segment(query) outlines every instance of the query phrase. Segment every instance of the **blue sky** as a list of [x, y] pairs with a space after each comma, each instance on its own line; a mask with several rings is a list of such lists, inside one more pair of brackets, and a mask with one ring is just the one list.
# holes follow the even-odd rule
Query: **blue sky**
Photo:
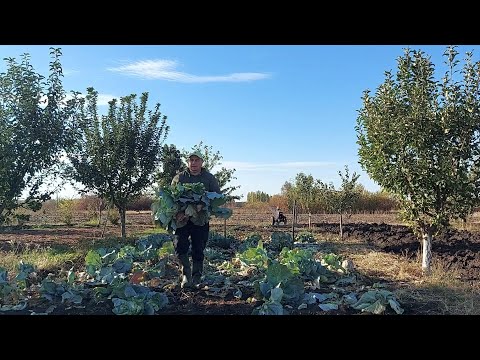
[[[361, 175], [358, 181], [372, 192], [380, 189], [359, 166], [358, 161], [355, 126], [363, 91], [367, 89], [374, 91], [384, 81], [384, 71], [391, 70], [396, 71], [396, 59], [403, 54], [403, 48], [420, 49], [430, 55], [437, 69], [437, 80], [443, 75], [443, 57], [444, 45], [405, 45], [256, 45], [252, 46], [240, 45], [120, 45], [54, 45], [61, 48], [65, 90], [85, 91], [91, 85], [98, 91], [105, 109], [108, 100], [131, 94], [149, 92], [149, 109], [159, 102], [171, 129], [165, 143], [176, 145], [180, 149], [188, 149], [202, 141], [223, 155], [223, 166], [236, 169], [234, 184], [242, 186], [236, 193], [245, 196], [250, 191], [263, 191], [272, 195], [278, 193], [285, 181], [292, 181], [297, 173], [303, 172], [323, 181], [340, 185], [338, 173], [346, 165]], [[48, 75], [49, 46], [2, 45], [0, 49], [0, 58], [17, 57], [28, 52], [36, 71]], [[464, 45], [458, 48], [462, 58], [466, 51], [474, 51], [474, 60], [480, 57], [480, 46]], [[66, 188], [60, 196], [73, 196], [72, 188]], [[0, 71], [4, 71], [6, 63], [1, 63]]]

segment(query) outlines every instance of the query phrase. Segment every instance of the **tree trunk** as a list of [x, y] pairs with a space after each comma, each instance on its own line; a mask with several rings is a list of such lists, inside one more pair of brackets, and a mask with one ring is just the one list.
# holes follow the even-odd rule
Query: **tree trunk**
[[340, 213], [340, 239], [343, 240], [343, 220], [342, 213]]
[[226, 219], [224, 219], [224, 238], [228, 237], [227, 236], [226, 227]]
[[425, 233], [424, 231], [422, 234], [422, 270], [424, 274], [429, 274], [430, 272], [430, 268], [432, 255], [431, 251], [432, 239], [432, 232], [433, 231], [429, 230]]
[[311, 213], [309, 213], [308, 224], [308, 228], [311, 229]]
[[101, 238], [103, 238], [105, 233], [107, 223], [108, 219], [108, 213], [107, 216], [106, 216], [103, 228], [101, 235]]
[[122, 240], [125, 241], [126, 239], [126, 229], [125, 225], [126, 215], [126, 209], [124, 208], [119, 208], [119, 210], [121, 221], [121, 222]]
[[100, 205], [98, 207], [98, 223], [97, 227], [99, 227], [101, 223], [102, 206], [102, 205], [100, 202]]
[[292, 211], [293, 211], [292, 216], [292, 238], [294, 242], [295, 240], [295, 225], [296, 211], [295, 200], [294, 203]]

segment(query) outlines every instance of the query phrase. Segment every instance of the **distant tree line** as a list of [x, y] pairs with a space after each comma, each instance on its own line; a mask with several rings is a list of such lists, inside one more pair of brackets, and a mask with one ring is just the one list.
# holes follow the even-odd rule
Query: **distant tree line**
[[[326, 184], [319, 180], [315, 179], [310, 175], [299, 173], [293, 182], [286, 181], [282, 188], [280, 194], [270, 195], [262, 191], [251, 192], [247, 193], [247, 205], [254, 205], [257, 203], [265, 203], [272, 207], [278, 207], [282, 210], [292, 212], [294, 199], [299, 213], [338, 213], [338, 209], [335, 209], [335, 203], [341, 203], [337, 197], [342, 194], [342, 189], [336, 190], [333, 184]], [[383, 213], [399, 209], [399, 204], [389, 193], [383, 190], [375, 192], [371, 192], [365, 189], [364, 185], [355, 183], [348, 193], [348, 197], [351, 203], [348, 207], [348, 212], [353, 213]], [[348, 184], [345, 184], [344, 192]]]
[[257, 191], [255, 192], [251, 192], [247, 193], [247, 201], [248, 203], [252, 203], [259, 202], [268, 203], [271, 197], [270, 195], [262, 191]]

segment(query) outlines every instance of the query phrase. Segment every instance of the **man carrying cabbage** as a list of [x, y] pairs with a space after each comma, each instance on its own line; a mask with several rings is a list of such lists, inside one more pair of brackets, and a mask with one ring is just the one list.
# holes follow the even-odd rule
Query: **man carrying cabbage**
[[[197, 215], [191, 211], [184, 210], [177, 213], [175, 219], [177, 224], [185, 225], [175, 229], [174, 245], [175, 251], [181, 266], [181, 288], [190, 287], [197, 287], [200, 285], [203, 268], [204, 252], [209, 236], [209, 225], [208, 218], [201, 220], [193, 216]], [[171, 185], [201, 183], [204, 185], [206, 192], [213, 192], [221, 194], [221, 192], [218, 181], [215, 176], [202, 167], [203, 163], [203, 156], [198, 150], [189, 154], [187, 161], [188, 168], [184, 171], [176, 175], [173, 179]], [[190, 262], [188, 252], [191, 240], [192, 267], [190, 267]], [[197, 203], [196, 208], [197, 212], [201, 212], [204, 205]]]

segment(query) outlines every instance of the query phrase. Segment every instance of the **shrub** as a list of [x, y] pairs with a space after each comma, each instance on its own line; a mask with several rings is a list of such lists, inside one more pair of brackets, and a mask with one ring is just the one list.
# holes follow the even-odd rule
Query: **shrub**
[[294, 244], [292, 237], [290, 233], [275, 231], [277, 232], [273, 232], [271, 236], [271, 240], [269, 244], [269, 248], [274, 251], [278, 251], [279, 252], [285, 247], [289, 249], [292, 249]]
[[305, 231], [303, 231], [298, 234], [296, 238], [296, 241], [304, 243], [315, 243], [315, 241], [316, 241], [314, 236], [311, 232]]
[[58, 203], [61, 219], [65, 224], [69, 226], [73, 224], [73, 215], [75, 207], [75, 200], [71, 199], [60, 199]]
[[258, 246], [258, 242], [262, 240], [262, 236], [257, 233], [253, 232], [249, 234], [245, 237], [245, 238], [241, 243], [238, 250], [240, 252], [242, 252], [249, 248], [253, 248]]
[[213, 232], [211, 232], [209, 236], [208, 244], [209, 246], [218, 247], [224, 249], [229, 249], [234, 241], [235, 241], [235, 237], [229, 236], [225, 237], [217, 233]]
[[109, 209], [108, 212], [107, 217], [111, 224], [114, 225], [118, 225], [120, 220], [120, 216], [118, 211], [115, 209]]

